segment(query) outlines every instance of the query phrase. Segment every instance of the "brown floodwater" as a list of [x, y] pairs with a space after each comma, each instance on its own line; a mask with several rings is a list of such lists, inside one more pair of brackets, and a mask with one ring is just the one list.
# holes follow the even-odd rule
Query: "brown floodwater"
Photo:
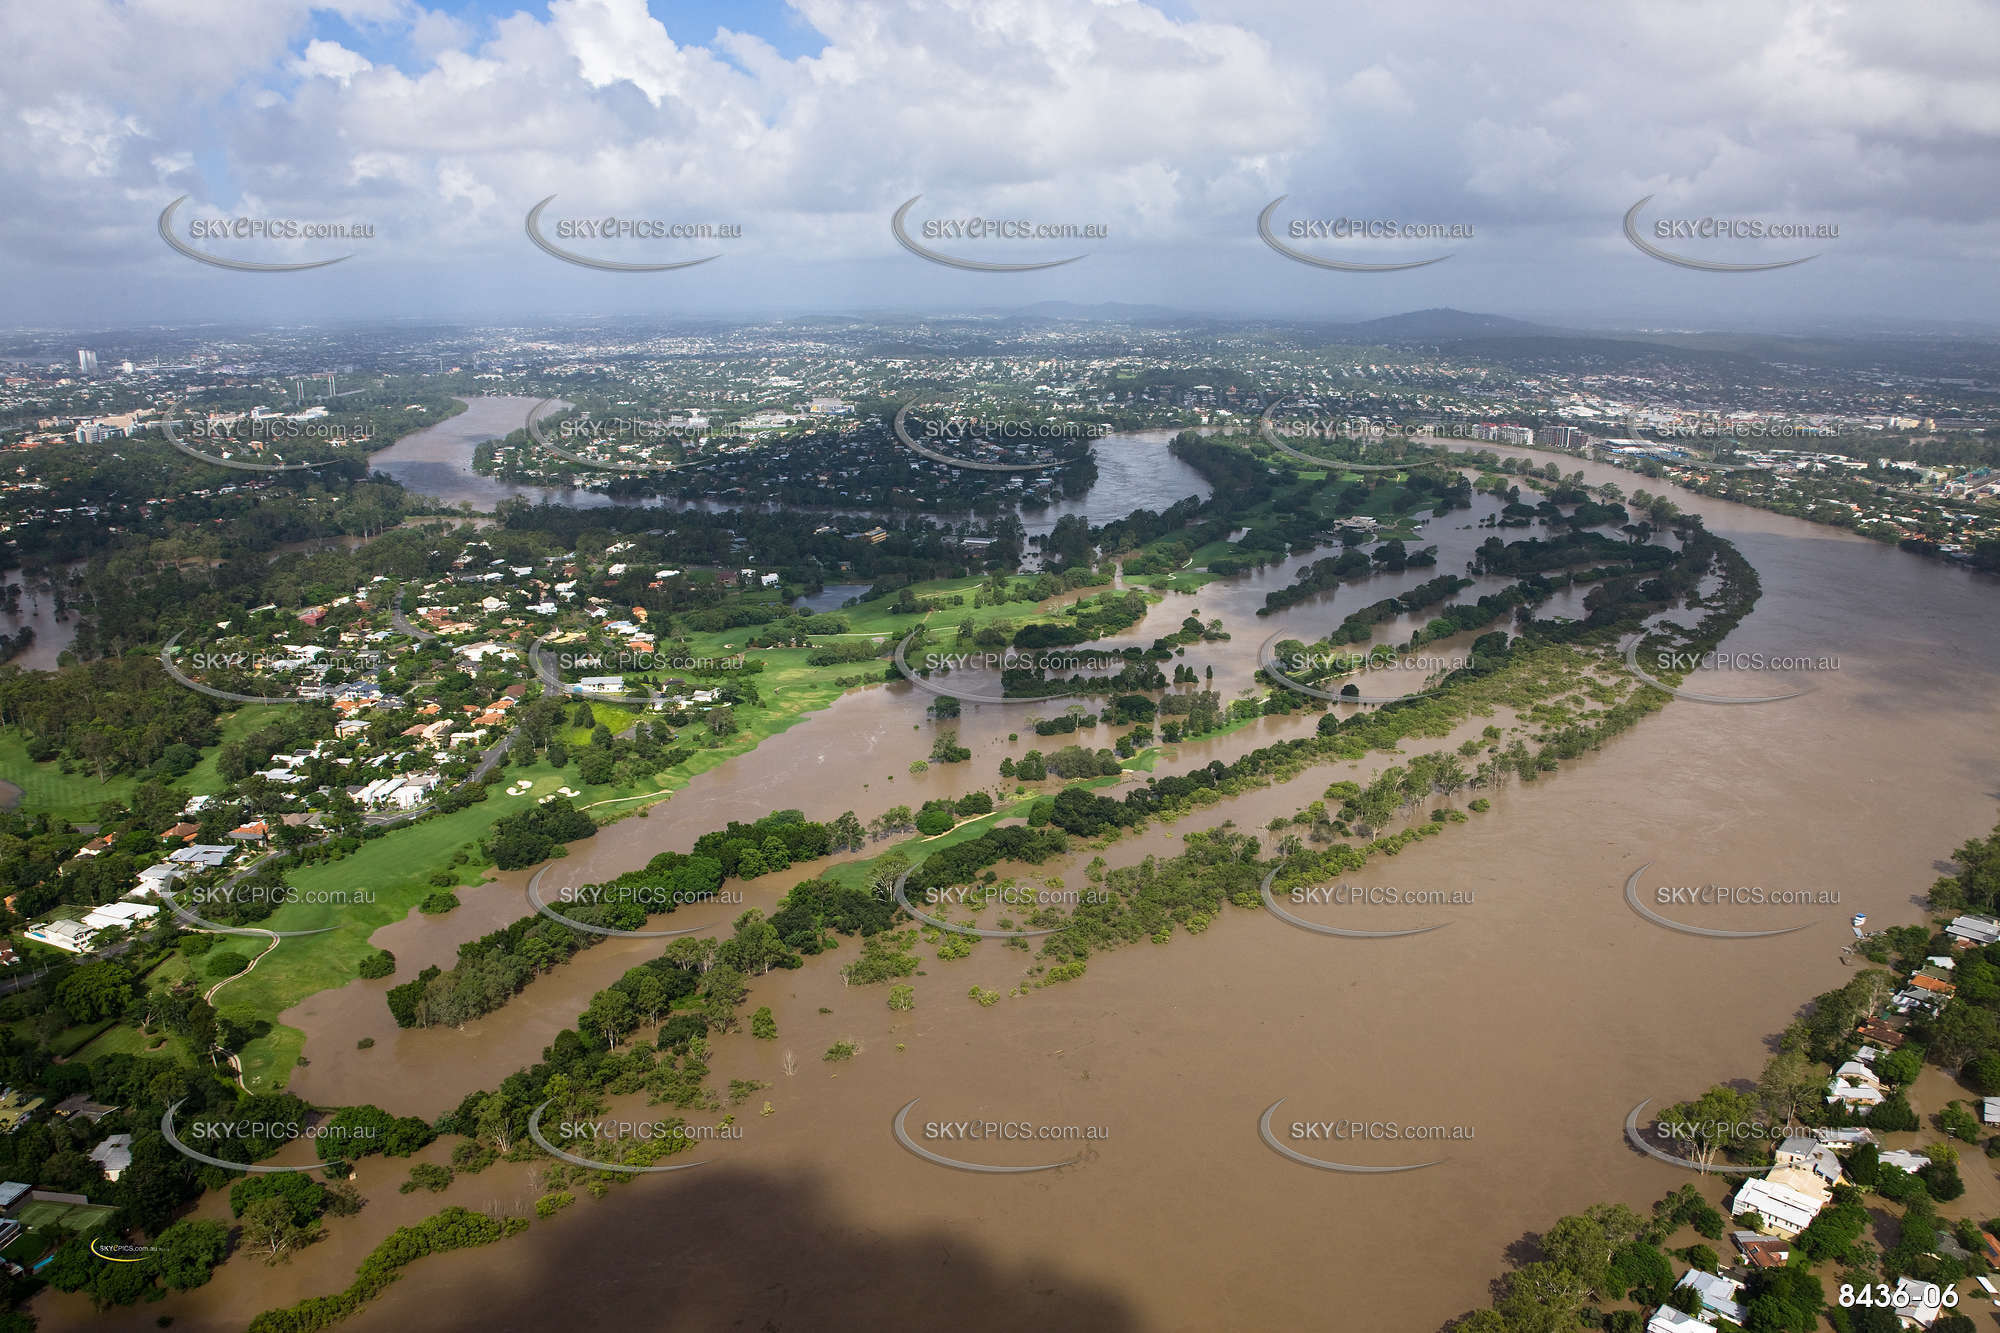
[[[748, 1004], [773, 1007], [779, 1039], [718, 1038], [712, 1079], [768, 1082], [740, 1111], [744, 1139], [703, 1149], [704, 1168], [624, 1185], [494, 1248], [429, 1259], [350, 1323], [355, 1330], [539, 1327], [551, 1319], [645, 1329], [906, 1327], [1176, 1329], [1307, 1327], [1425, 1330], [1483, 1302], [1511, 1244], [1595, 1200], [1647, 1203], [1694, 1176], [1636, 1154], [1622, 1139], [1623, 1116], [1642, 1098], [1685, 1098], [1720, 1080], [1754, 1077], [1796, 1007], [1851, 975], [1838, 956], [1856, 910], [1879, 926], [1913, 920], [1940, 858], [1993, 823], [2000, 772], [1996, 583], [1841, 533], [1664, 488], [1739, 545], [1762, 575], [1764, 597], [1729, 649], [1838, 657], [1804, 698], [1741, 708], [1680, 701], [1559, 773], [1490, 793], [1494, 810], [1369, 866], [1354, 882], [1471, 896], [1443, 907], [1293, 907], [1297, 915], [1375, 930], [1448, 922], [1433, 933], [1384, 941], [1332, 938], [1231, 908], [1203, 934], [1094, 956], [1082, 979], [977, 1006], [968, 987], [1013, 988], [1030, 957], [992, 940], [958, 962], [925, 961], [912, 1012], [887, 1010], [884, 988], [844, 988], [836, 970], [854, 946], [754, 982]], [[632, 866], [720, 821], [791, 804], [823, 818], [987, 782], [1014, 718], [970, 709], [960, 729], [976, 760], [913, 782], [903, 768], [929, 748], [924, 695], [897, 687], [855, 694], [699, 782], [648, 817], [607, 828], [560, 865], [580, 881]], [[318, 997], [286, 1016], [310, 1034], [301, 1093], [429, 1114], [525, 1062], [644, 946], [622, 941], [592, 951], [464, 1032], [404, 1033], [355, 1053], [356, 1021], [389, 1025], [373, 982]], [[969, 1161], [1018, 1164], [1082, 1154], [1062, 1170], [1006, 1177], [954, 1171], [916, 1158], [891, 1136], [891, 1116], [916, 1097], [912, 1122], [984, 1119], [1102, 1127], [1089, 1144], [927, 1143]], [[1267, 621], [1249, 616], [1262, 590], [1214, 585], [1156, 608], [1142, 634], [1196, 606], [1227, 619], [1236, 639], [1186, 659], [1239, 670], [1271, 628], [1317, 625], [1386, 594], [1373, 583]], [[1305, 1153], [1369, 1166], [1445, 1159], [1407, 1174], [1359, 1175], [1316, 1170], [1281, 1157], [1258, 1138], [1259, 1114], [1282, 1097], [1277, 1122], [1355, 1120], [1461, 1127], [1445, 1143], [1293, 1141]], [[1644, 864], [1643, 887], [1719, 884], [1839, 895], [1821, 905], [1655, 906], [1689, 925], [1738, 930], [1809, 927], [1773, 938], [1722, 940], [1664, 930], [1628, 908], [1622, 886]], [[1361, 766], [1333, 765], [1103, 848], [1112, 865], [1171, 849], [1179, 833], [1231, 819], [1255, 832]], [[234, 1262], [206, 1289], [100, 1323], [120, 1328], [170, 1312], [180, 1328], [238, 1328], [270, 1271]], [[287, 1289], [333, 1290], [352, 1274], [350, 1258], [309, 1251], [293, 1262]], [[1279, 718], [1209, 744], [1225, 756], [1312, 724]], [[504, 918], [518, 878], [504, 877], [451, 916]], [[1761, 693], [1769, 680], [1738, 671], [1697, 673], [1689, 689]], [[1976, 1198], [1993, 1198], [1992, 1167], [1974, 1152], [1961, 1161]], [[1078, 885], [1088, 852], [1034, 872]], [[1563, 468], [1632, 488], [1632, 474], [1565, 460]], [[425, 1204], [485, 1199], [481, 1177]], [[377, 1237], [399, 1199], [352, 1221]], [[840, 1039], [861, 1047], [849, 1063], [820, 1059]], [[1441, 544], [1464, 519], [1456, 514], [1426, 529]], [[756, 881], [747, 900], [767, 906], [780, 886]], [[1159, 771], [1207, 761], [1199, 745]]]

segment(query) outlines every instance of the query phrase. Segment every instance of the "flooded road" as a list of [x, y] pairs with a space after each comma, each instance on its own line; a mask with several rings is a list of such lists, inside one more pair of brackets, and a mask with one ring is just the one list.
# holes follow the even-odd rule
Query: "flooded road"
[[[1636, 1154], [1622, 1139], [1623, 1116], [1642, 1098], [1691, 1098], [1716, 1080], [1753, 1078], [1798, 1005], [1851, 976], [1838, 958], [1853, 911], [1882, 926], [1913, 920], [1939, 857], [1992, 825], [2000, 774], [2000, 709], [1989, 664], [2000, 654], [2000, 586], [1837, 531], [1663, 488], [1738, 545], [1762, 575], [1763, 598], [1729, 649], [1838, 658], [1802, 699], [1738, 708], [1679, 701], [1561, 772], [1487, 793], [1494, 810], [1369, 865], [1354, 881], [1472, 896], [1444, 909], [1298, 908], [1341, 923], [1393, 929], [1445, 919], [1446, 929], [1394, 940], [1333, 939], [1231, 908], [1202, 934], [1093, 956], [1082, 979], [978, 1006], [968, 987], [1014, 988], [1030, 958], [993, 940], [953, 963], [926, 957], [913, 1012], [890, 1012], [883, 988], [845, 988], [836, 971], [856, 945], [753, 981], [746, 1007], [772, 1006], [779, 1039], [717, 1038], [712, 1079], [768, 1082], [739, 1113], [746, 1133], [698, 1170], [624, 1185], [496, 1247], [435, 1258], [348, 1323], [355, 1330], [529, 1329], [557, 1317], [648, 1329], [928, 1327], [948, 1308], [955, 1326], [1188, 1330], [1332, 1325], [1416, 1333], [1483, 1303], [1510, 1244], [1589, 1203], [1614, 1198], [1640, 1208], [1694, 1176]], [[969, 708], [959, 730], [976, 759], [912, 782], [905, 765], [929, 750], [928, 696], [901, 685], [861, 691], [716, 771], [648, 816], [610, 826], [559, 865], [575, 883], [605, 877], [722, 822], [792, 805], [820, 818], [992, 783], [997, 756], [1037, 744], [1011, 707]], [[428, 1115], [521, 1065], [647, 945], [601, 945], [464, 1032], [393, 1033], [374, 982], [317, 997], [285, 1017], [310, 1034], [297, 1092]], [[914, 1097], [913, 1122], [975, 1119], [1103, 1128], [1073, 1165], [1029, 1176], [972, 1175], [923, 1161], [896, 1142], [890, 1118]], [[1138, 630], [1148, 636], [1198, 606], [1237, 637], [1187, 654], [1236, 688], [1264, 635], [1330, 621], [1395, 589], [1373, 582], [1262, 620], [1250, 613], [1303, 557], [1248, 580], [1167, 598]], [[1809, 927], [1767, 939], [1718, 941], [1653, 925], [1625, 904], [1625, 879], [1644, 864], [1646, 888], [1717, 883], [1838, 894], [1823, 906], [1660, 907], [1690, 924], [1740, 930]], [[1320, 1171], [1278, 1155], [1258, 1136], [1259, 1115], [1282, 1098], [1275, 1123], [1348, 1119], [1471, 1131], [1447, 1142], [1294, 1143], [1301, 1152], [1360, 1165], [1440, 1164], [1389, 1176]], [[1227, 818], [1256, 834], [1356, 768], [1332, 764], [1102, 849], [1119, 866]], [[209, 1289], [101, 1325], [136, 1328], [162, 1309], [198, 1328], [227, 1327], [263, 1270], [232, 1263]], [[452, 915], [505, 921], [524, 877], [502, 877]], [[283, 1285], [333, 1291], [352, 1269], [307, 1251]], [[1041, 1143], [979, 1143], [941, 1149], [986, 1164], [1035, 1162]], [[1313, 724], [1278, 718], [1208, 744], [1224, 757]], [[1689, 676], [1686, 689], [1761, 693], [1758, 674], [1718, 670]], [[1427, 528], [1426, 541], [1484, 540], [1457, 512]], [[798, 871], [745, 885], [749, 904], [769, 906]], [[1090, 848], [1036, 871], [1078, 885]], [[1632, 473], [1564, 460], [1563, 469], [1632, 488]], [[467, 1180], [432, 1202], [477, 1204], [485, 1189]], [[820, 1059], [840, 1039], [861, 1047], [846, 1064]], [[1164, 773], [1208, 757], [1189, 745]]]

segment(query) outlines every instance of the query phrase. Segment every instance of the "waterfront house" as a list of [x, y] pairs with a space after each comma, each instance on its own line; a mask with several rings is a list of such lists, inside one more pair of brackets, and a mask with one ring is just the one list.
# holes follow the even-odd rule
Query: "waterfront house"
[[1889, 1150], [1881, 1153], [1879, 1159], [1881, 1165], [1892, 1166], [1911, 1174], [1914, 1174], [1930, 1164], [1930, 1160], [1926, 1155], [1908, 1150]]
[[1961, 947], [1969, 945], [1977, 947], [2000, 942], [2000, 920], [1993, 917], [1967, 914], [1955, 918], [1946, 928], [1946, 932]]
[[1870, 1107], [1880, 1105], [1888, 1097], [1880, 1079], [1872, 1069], [1858, 1061], [1849, 1060], [1841, 1065], [1830, 1082], [1826, 1101], [1830, 1104]]
[[1651, 1315], [1646, 1326], [1646, 1333], [1714, 1333], [1714, 1326], [1664, 1304]]
[[1785, 1139], [1778, 1149], [1775, 1158], [1775, 1165], [1782, 1168], [1794, 1168], [1808, 1172], [1822, 1180], [1829, 1187], [1839, 1184], [1842, 1178], [1842, 1169], [1838, 1158], [1830, 1147], [1804, 1135], [1796, 1135]]
[[1928, 1329], [1936, 1322], [1943, 1310], [1943, 1289], [1936, 1284], [1904, 1277], [1899, 1279], [1892, 1297], [1892, 1302], [1899, 1322], [1907, 1329]]
[[1775, 1268], [1787, 1266], [1790, 1255], [1790, 1243], [1785, 1239], [1760, 1235], [1750, 1231], [1736, 1231], [1731, 1233], [1731, 1239], [1747, 1263], [1754, 1268]]
[[1752, 1213], [1758, 1214], [1767, 1233], [1791, 1238], [1801, 1232], [1825, 1205], [1828, 1196], [1822, 1192], [1808, 1192], [1785, 1183], [1759, 1179], [1747, 1180], [1731, 1203], [1731, 1215], [1739, 1217]]
[[1738, 1299], [1744, 1287], [1743, 1283], [1715, 1274], [1711, 1274], [1698, 1269], [1690, 1269], [1675, 1285], [1690, 1288], [1698, 1294], [1703, 1309], [1740, 1326], [1746, 1319], [1746, 1313]]

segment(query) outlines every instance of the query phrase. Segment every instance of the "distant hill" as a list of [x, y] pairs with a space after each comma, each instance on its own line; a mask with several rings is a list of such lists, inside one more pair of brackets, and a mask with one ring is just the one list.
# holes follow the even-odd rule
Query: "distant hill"
[[1503, 316], [1466, 312], [1449, 308], [1434, 308], [1339, 326], [1342, 333], [1372, 341], [1439, 340], [1506, 337], [1545, 337], [1567, 331]]

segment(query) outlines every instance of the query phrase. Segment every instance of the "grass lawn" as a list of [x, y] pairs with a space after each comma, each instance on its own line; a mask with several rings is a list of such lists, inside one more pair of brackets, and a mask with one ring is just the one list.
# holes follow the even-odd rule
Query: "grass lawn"
[[[315, 902], [284, 905], [260, 924], [279, 931], [337, 927], [326, 935], [284, 939], [252, 970], [233, 980], [214, 996], [218, 1010], [238, 1017], [271, 1021], [271, 1032], [248, 1043], [241, 1055], [245, 1082], [256, 1092], [281, 1090], [303, 1045], [303, 1033], [275, 1023], [277, 1015], [311, 994], [344, 985], [358, 976], [359, 962], [374, 951], [367, 939], [380, 927], [402, 919], [438, 887], [429, 881], [433, 871], [451, 870], [458, 885], [480, 883], [489, 864], [477, 847], [500, 817], [524, 810], [565, 783], [581, 793], [577, 805], [639, 797], [660, 787], [683, 786], [692, 774], [721, 762], [728, 752], [703, 751], [668, 774], [671, 782], [590, 786], [578, 779], [574, 765], [559, 771], [542, 762], [507, 766], [484, 802], [389, 833], [342, 860], [289, 870], [286, 883], [308, 896], [329, 891], [366, 892], [373, 901]], [[523, 777], [534, 780], [530, 791], [516, 798], [504, 795], [507, 785]], [[614, 807], [594, 812], [600, 823], [622, 811]], [[454, 867], [452, 860], [463, 850], [470, 859]]]
[[[0, 778], [23, 788], [20, 810], [47, 814], [75, 822], [90, 822], [104, 801], [125, 801], [138, 783], [131, 775], [100, 781], [88, 771], [65, 773], [59, 762], [36, 764], [29, 759], [25, 739], [16, 727], [0, 728]], [[263, 727], [285, 710], [285, 705], [249, 705], [223, 718], [220, 731], [223, 743], [240, 739]], [[221, 744], [206, 751], [192, 770], [172, 785], [187, 787], [194, 794], [219, 794], [226, 785], [216, 768]]]
[[[615, 736], [629, 728], [647, 712], [642, 705], [617, 703], [589, 700], [596, 724], [606, 726]], [[568, 719], [574, 714], [575, 708], [573, 701], [567, 704], [563, 725], [552, 733], [552, 738], [558, 741], [574, 756], [591, 743], [594, 728], [583, 728], [570, 725]]]
[[[220, 732], [223, 744], [239, 740], [262, 728], [286, 712], [290, 705], [247, 705], [223, 718]], [[219, 745], [204, 752], [202, 758], [186, 776], [175, 781], [173, 785], [188, 787], [195, 795], [217, 795], [228, 785], [217, 770], [217, 759], [221, 749]]]
[[136, 1056], [168, 1056], [191, 1068], [194, 1063], [193, 1057], [182, 1037], [167, 1033], [165, 1043], [155, 1049], [152, 1044], [158, 1036], [145, 1034], [137, 1026], [121, 1023], [114, 1025], [77, 1050], [75, 1058], [86, 1061], [113, 1054], [124, 1054]]
[[23, 793], [18, 809], [33, 813], [43, 813], [74, 822], [90, 822], [103, 802], [126, 799], [137, 783], [129, 776], [102, 781], [86, 770], [66, 774], [58, 762], [36, 764], [29, 759], [25, 738], [16, 727], [0, 728], [0, 778], [21, 788]]

